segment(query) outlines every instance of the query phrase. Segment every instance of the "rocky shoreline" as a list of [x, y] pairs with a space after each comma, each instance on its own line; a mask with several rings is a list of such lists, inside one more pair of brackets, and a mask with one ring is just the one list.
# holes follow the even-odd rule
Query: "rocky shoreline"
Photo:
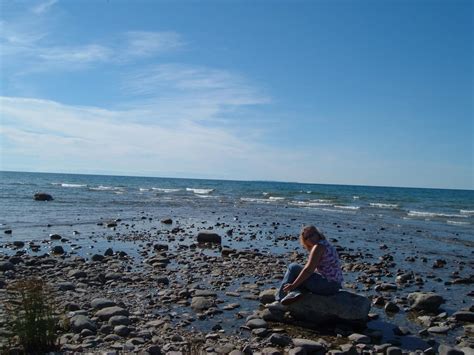
[[[197, 226], [183, 218], [178, 222], [169, 218], [159, 218], [160, 224], [147, 230], [145, 225], [153, 217], [140, 215], [134, 223], [120, 220], [100, 222], [101, 226], [115, 232], [114, 238], [129, 243], [127, 251], [110, 248], [86, 256], [75, 255], [74, 241], [55, 233], [41, 243], [19, 241], [9, 235], [2, 248], [11, 252], [0, 257], [0, 297], [2, 304], [6, 300], [8, 287], [16, 281], [32, 276], [38, 277], [50, 285], [54, 298], [54, 306], [61, 325], [60, 351], [67, 353], [77, 352], [175, 354], [213, 353], [220, 354], [357, 354], [382, 353], [392, 355], [408, 353], [473, 354], [474, 310], [470, 304], [473, 292], [467, 288], [473, 283], [472, 261], [461, 261], [451, 271], [450, 280], [445, 279], [446, 261], [420, 255], [416, 252], [407, 256], [404, 268], [394, 261], [394, 252], [386, 244], [375, 242], [381, 255], [351, 247], [351, 242], [332, 238], [342, 259], [346, 281], [344, 289], [364, 295], [372, 306], [366, 327], [337, 322], [313, 326], [294, 318], [290, 312], [271, 310], [273, 288], [277, 286], [289, 262], [303, 262], [305, 256], [299, 248], [295, 235], [279, 234], [277, 221], [264, 226], [275, 231], [271, 238], [258, 233], [260, 225], [250, 222], [245, 225], [237, 219], [224, 216], [212, 225]], [[450, 303], [449, 297], [431, 293], [431, 282], [442, 282], [447, 286], [462, 287], [467, 304], [453, 312], [442, 308]], [[274, 253], [242, 245], [259, 242], [284, 245], [284, 253]], [[8, 337], [6, 312], [1, 308], [0, 340]], [[430, 273], [425, 273], [414, 267], [418, 263], [431, 264]], [[95, 234], [94, 239], [107, 238]]]

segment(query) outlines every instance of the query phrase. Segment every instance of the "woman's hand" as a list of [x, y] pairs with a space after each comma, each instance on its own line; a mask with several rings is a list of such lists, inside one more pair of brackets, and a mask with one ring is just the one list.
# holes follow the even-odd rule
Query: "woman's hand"
[[294, 285], [292, 284], [285, 284], [283, 288], [284, 292], [288, 293], [292, 291], [294, 289]]

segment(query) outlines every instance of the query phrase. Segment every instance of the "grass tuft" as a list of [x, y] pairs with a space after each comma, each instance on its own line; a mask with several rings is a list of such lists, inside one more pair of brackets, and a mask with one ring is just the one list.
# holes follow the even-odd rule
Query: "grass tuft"
[[54, 314], [52, 303], [54, 299], [52, 293], [43, 280], [36, 278], [30, 278], [15, 282], [8, 287], [8, 298], [5, 306], [9, 319], [9, 328], [11, 334], [10, 345], [21, 348], [25, 353], [32, 354], [42, 353], [57, 350], [56, 320]]

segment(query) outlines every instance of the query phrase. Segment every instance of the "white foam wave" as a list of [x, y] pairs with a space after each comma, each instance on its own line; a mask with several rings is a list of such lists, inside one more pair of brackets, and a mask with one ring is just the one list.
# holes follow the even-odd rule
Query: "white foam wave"
[[359, 196], [355, 195], [354, 194], [353, 199], [359, 199]]
[[64, 183], [52, 183], [50, 184], [55, 185], [63, 187], [76, 188], [87, 187], [87, 184], [82, 184]]
[[291, 201], [290, 204], [295, 206], [308, 207], [329, 206], [333, 206], [332, 205], [331, 203], [323, 202], [318, 202], [321, 200], [311, 200], [309, 201]]
[[270, 195], [269, 200], [274, 201], [278, 201], [285, 200], [285, 198], [283, 197], [277, 197], [271, 196]]
[[474, 215], [474, 210], [465, 210], [461, 209], [460, 212], [463, 215]]
[[241, 201], [248, 202], [265, 203], [269, 203], [270, 201], [269, 199], [255, 198], [244, 197], [240, 198]]
[[368, 204], [372, 207], [381, 208], [391, 209], [395, 209], [399, 207], [398, 204], [394, 204], [380, 203], [370, 203]]
[[214, 189], [195, 188], [186, 188], [186, 191], [191, 191], [195, 193], [196, 194], [208, 194], [214, 191]]
[[161, 188], [153, 187], [152, 190], [161, 192], [168, 193], [177, 192], [181, 190], [182, 189], [176, 188]]
[[357, 210], [361, 207], [357, 206], [353, 206], [341, 205], [336, 205], [333, 207], [341, 209], [353, 210]]
[[99, 185], [101, 186], [96, 187], [92, 187], [88, 188], [91, 190], [98, 191], [122, 191], [123, 193], [124, 188], [120, 187], [108, 186]]
[[270, 195], [268, 194], [270, 193], [266, 192], [261, 193], [265, 196]]
[[453, 214], [439, 213], [423, 211], [409, 211], [408, 216], [411, 217], [416, 217], [433, 218], [438, 217], [465, 218], [469, 217], [467, 215], [457, 214]]
[[470, 225], [470, 223], [469, 222], [457, 221], [447, 220], [448, 225], [449, 224], [456, 225]]
[[143, 191], [149, 191], [149, 189], [147, 188], [139, 188], [139, 191], [145, 192]]

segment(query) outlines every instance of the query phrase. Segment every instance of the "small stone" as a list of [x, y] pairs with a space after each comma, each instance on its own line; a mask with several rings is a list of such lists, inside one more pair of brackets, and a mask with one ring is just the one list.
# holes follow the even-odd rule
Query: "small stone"
[[385, 311], [389, 313], [395, 313], [399, 312], [400, 309], [398, 305], [393, 302], [387, 302], [384, 307]]
[[61, 238], [61, 235], [57, 234], [50, 234], [49, 236], [51, 240], [61, 240], [62, 236]]
[[116, 305], [117, 304], [113, 301], [109, 299], [105, 298], [96, 298], [91, 301], [91, 306], [95, 309], [99, 310], [108, 307], [112, 307]]
[[22, 241], [13, 241], [13, 245], [17, 248], [21, 248], [24, 247], [25, 243]]
[[171, 218], [165, 218], [161, 220], [161, 223], [166, 224], [172, 224], [173, 222]]
[[435, 326], [428, 328], [428, 332], [438, 334], [444, 334], [446, 333], [451, 329], [447, 326]]
[[370, 337], [362, 334], [357, 333], [353, 333], [347, 338], [350, 340], [356, 343], [369, 344], [370, 344], [371, 340]]
[[458, 311], [454, 313], [453, 316], [456, 320], [457, 321], [463, 322], [467, 322], [474, 323], [474, 312], [466, 311]]
[[402, 355], [402, 351], [401, 349], [397, 347], [391, 346], [392, 347], [388, 347], [386, 351], [386, 355]]
[[250, 328], [250, 329], [263, 328], [268, 328], [268, 326], [267, 322], [262, 319], [258, 318], [256, 318], [248, 321], [247, 320], [246, 326]]
[[286, 335], [278, 333], [272, 333], [269, 338], [268, 340], [271, 344], [280, 346], [284, 346], [282, 347], [289, 345], [291, 342], [291, 338]]
[[75, 290], [75, 285], [73, 283], [69, 282], [60, 282], [57, 284], [57, 288], [61, 291], [70, 291]]
[[86, 316], [84, 315], [74, 315], [70, 320], [71, 329], [76, 333], [80, 333], [83, 329], [87, 329], [94, 332], [96, 331], [96, 326], [94, 322]]
[[4, 272], [5, 271], [14, 270], [14, 264], [8, 261], [2, 261], [4, 262], [0, 262], [0, 271]]
[[[443, 344], [441, 344], [438, 349], [438, 351], [439, 355], [464, 355], [464, 352], [460, 350], [450, 346]], [[474, 354], [474, 351], [473, 352]]]
[[279, 350], [275, 348], [267, 347], [262, 349], [262, 354], [265, 355], [282, 355], [282, 352]]
[[303, 348], [306, 352], [310, 353], [319, 351], [324, 349], [324, 347], [322, 344], [312, 340], [300, 338], [293, 338], [292, 341], [295, 347], [299, 347]]
[[116, 315], [118, 316], [112, 316], [108, 321], [109, 325], [113, 326], [124, 325], [130, 325], [131, 323], [130, 319], [126, 316], [120, 315]]
[[104, 256], [113, 256], [113, 250], [112, 248], [108, 248], [104, 253]]
[[116, 306], [111, 306], [113, 307], [107, 307], [100, 310], [95, 314], [98, 318], [104, 321], [108, 321], [111, 317], [120, 315], [124, 316], [128, 316], [128, 311], [120, 307]]
[[221, 236], [216, 233], [210, 232], [199, 232], [197, 236], [197, 242], [200, 243], [214, 243], [221, 244]]
[[103, 261], [105, 257], [103, 256], [105, 255], [98, 254], [94, 254], [93, 256], [92, 254], [91, 260], [97, 262]]
[[125, 325], [118, 325], [114, 327], [114, 333], [122, 337], [126, 337], [130, 332], [130, 329]]
[[263, 304], [267, 304], [271, 303], [275, 301], [275, 294], [276, 290], [274, 289], [268, 289], [270, 290], [265, 290], [260, 293], [259, 296], [260, 302]]
[[33, 197], [35, 201], [49, 201], [53, 200], [53, 198], [50, 194], [44, 193], [40, 192], [42, 193], [35, 193]]

